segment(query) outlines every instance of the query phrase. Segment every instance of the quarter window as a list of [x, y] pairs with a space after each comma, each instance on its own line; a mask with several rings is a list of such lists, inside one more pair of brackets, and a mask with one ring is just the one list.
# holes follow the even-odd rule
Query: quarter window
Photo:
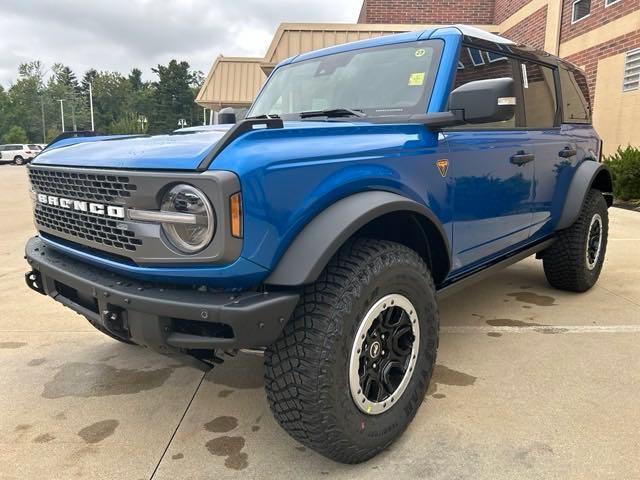
[[530, 62], [522, 62], [521, 66], [523, 94], [525, 109], [525, 119], [527, 128], [552, 128], [556, 125], [557, 102], [554, 74], [551, 68]]
[[574, 23], [585, 17], [589, 15], [590, 13], [591, 0], [577, 0], [573, 3], [572, 12], [572, 23]]
[[626, 53], [625, 59], [624, 70], [623, 91], [630, 91], [640, 89], [640, 49], [639, 49]]
[[[501, 55], [494, 54], [477, 48], [470, 47], [461, 49], [456, 76], [453, 88], [457, 88], [469, 82], [480, 80], [500, 78], [514, 78], [514, 62], [510, 59]], [[481, 128], [502, 129], [515, 128], [516, 124], [515, 114], [511, 119], [500, 122], [485, 123], [480, 125], [465, 125], [455, 128], [476, 129]]]
[[583, 74], [570, 71], [561, 68], [559, 71], [560, 75], [562, 99], [563, 101], [563, 123], [590, 123], [589, 100], [589, 92], [586, 80]]

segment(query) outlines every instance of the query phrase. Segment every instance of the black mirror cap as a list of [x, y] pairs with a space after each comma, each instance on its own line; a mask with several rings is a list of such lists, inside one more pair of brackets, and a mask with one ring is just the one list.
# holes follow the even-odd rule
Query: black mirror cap
[[230, 107], [227, 107], [220, 110], [218, 114], [218, 124], [233, 124], [237, 123], [236, 115], [234, 109]]
[[463, 111], [464, 121], [468, 123], [484, 123], [505, 121], [511, 119], [515, 114], [516, 100], [514, 79], [506, 77], [502, 78], [472, 81], [457, 88], [451, 92], [449, 100], [449, 108], [454, 111], [459, 110]]

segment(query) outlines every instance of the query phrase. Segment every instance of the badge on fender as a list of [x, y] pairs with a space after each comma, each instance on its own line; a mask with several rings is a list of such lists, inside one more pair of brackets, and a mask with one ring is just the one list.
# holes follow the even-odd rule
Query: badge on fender
[[449, 163], [448, 159], [441, 159], [436, 162], [436, 165], [442, 177], [446, 177], [448, 170]]

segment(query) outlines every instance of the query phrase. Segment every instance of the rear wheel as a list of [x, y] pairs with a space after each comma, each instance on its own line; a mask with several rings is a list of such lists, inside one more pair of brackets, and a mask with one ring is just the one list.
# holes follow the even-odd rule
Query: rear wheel
[[588, 193], [578, 219], [572, 226], [558, 233], [558, 237], [555, 243], [543, 253], [544, 272], [549, 283], [554, 287], [559, 289], [577, 292], [583, 292], [591, 288], [597, 281], [601, 272], [606, 252], [608, 233], [608, 213], [606, 201], [600, 191], [593, 189]]
[[23, 157], [19, 156], [16, 156], [14, 159], [14, 163], [17, 165], [22, 165], [24, 164], [24, 160]]
[[265, 386], [270, 407], [280, 425], [299, 442], [334, 460], [346, 463], [358, 463], [371, 458], [393, 442], [412, 420], [423, 399], [433, 370], [438, 342], [438, 314], [433, 282], [427, 267], [417, 253], [398, 243], [360, 238], [342, 248], [315, 283], [305, 288], [301, 301], [278, 341], [267, 349], [265, 356]]

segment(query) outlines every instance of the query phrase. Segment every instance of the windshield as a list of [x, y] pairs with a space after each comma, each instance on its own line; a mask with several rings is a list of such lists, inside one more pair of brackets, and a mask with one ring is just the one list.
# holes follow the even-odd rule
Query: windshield
[[298, 117], [302, 112], [319, 112], [340, 109], [347, 109], [363, 113], [367, 116], [398, 115], [425, 113], [439, 60], [442, 42], [437, 40], [423, 41], [375, 47], [334, 54], [286, 65], [277, 69], [273, 74], [252, 107], [248, 115], [254, 117], [271, 115]]

